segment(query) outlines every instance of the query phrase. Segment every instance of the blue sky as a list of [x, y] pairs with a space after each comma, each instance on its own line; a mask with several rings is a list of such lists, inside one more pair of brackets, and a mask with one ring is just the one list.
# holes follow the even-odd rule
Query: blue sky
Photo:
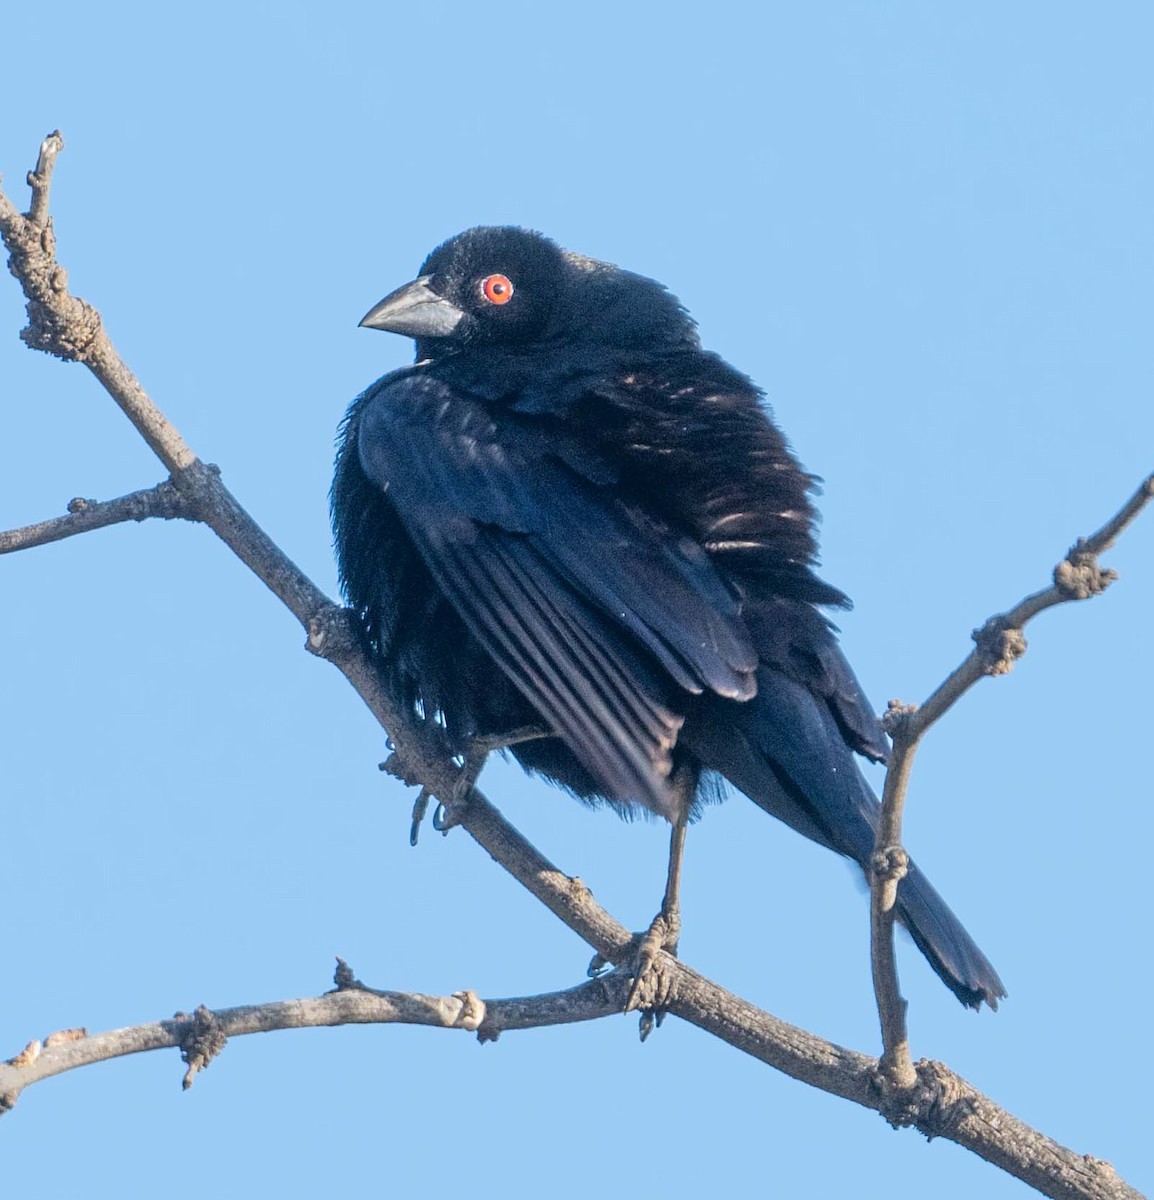
[[[1074, 537], [1097, 526], [1154, 466], [1151, 9], [1144, 5], [840, 3], [816, 5], [199, 5], [195, 12], [60, 3], [50, 24], [20, 8], [7, 15], [0, 97], [0, 166], [12, 196], [50, 128], [66, 134], [53, 203], [62, 262], [158, 403], [284, 549], [324, 588], [336, 593], [325, 507], [335, 427], [351, 396], [411, 354], [402, 340], [356, 329], [358, 318], [445, 237], [474, 223], [517, 222], [666, 282], [698, 317], [704, 341], [759, 381], [807, 468], [824, 477], [823, 573], [857, 601], [840, 622], [847, 651], [874, 702], [920, 699], [966, 653], [971, 628], [1040, 585]], [[6, 637], [0, 706], [5, 918], [0, 927], [0, 1054], [59, 1027], [112, 1028], [185, 1010], [313, 994], [327, 987], [334, 953], [379, 987], [516, 996], [579, 981], [589, 952], [462, 834], [407, 844], [410, 793], [377, 774], [384, 737], [336, 671], [302, 653], [296, 624], [205, 529], [158, 524], [116, 528], [3, 560], [0, 574]], [[36, 1086], [0, 1124], [4, 1187], [13, 1195], [311, 1195], [331, 1185], [432, 1194], [690, 1196], [709, 1178], [717, 1194], [1024, 1196], [1027, 1189], [953, 1146], [890, 1131], [877, 1116], [803, 1087], [672, 1020], [642, 1048], [633, 1020], [510, 1035], [483, 1050], [463, 1035], [388, 1027], [298, 1032], [237, 1040], [185, 1096], [175, 1052], [102, 1065]], [[1149, 1188], [1154, 1172], [1148, 1131], [1150, 746], [1154, 523], [1148, 514], [1109, 558], [1124, 578], [1103, 600], [1040, 617], [1018, 670], [968, 696], [922, 748], [907, 820], [907, 844], [1001, 971], [1011, 995], [998, 1015], [964, 1013], [905, 942], [900, 955], [915, 1055], [943, 1059], [1017, 1115]], [[770, 1011], [856, 1049], [876, 1050], [864, 896], [849, 868], [735, 797], [689, 832], [683, 958]], [[0, 527], [44, 519], [77, 494], [105, 499], [157, 481], [161, 468], [87, 373], [23, 349], [21, 297], [0, 280]], [[660, 898], [666, 835], [658, 825], [620, 823], [496, 765], [484, 787], [534, 842], [633, 928], [647, 924]]]

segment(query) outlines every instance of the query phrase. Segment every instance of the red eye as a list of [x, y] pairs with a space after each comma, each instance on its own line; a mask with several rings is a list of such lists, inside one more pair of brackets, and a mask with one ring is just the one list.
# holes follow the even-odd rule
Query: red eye
[[501, 274], [494, 274], [483, 279], [481, 283], [482, 294], [490, 302], [497, 305], [505, 304], [513, 297], [514, 289], [512, 282], [505, 276]]

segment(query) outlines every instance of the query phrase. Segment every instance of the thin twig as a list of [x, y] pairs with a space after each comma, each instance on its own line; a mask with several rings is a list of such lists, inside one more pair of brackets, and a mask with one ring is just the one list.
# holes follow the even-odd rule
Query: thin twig
[[57, 157], [64, 147], [62, 134], [57, 130], [50, 134], [44, 141], [41, 146], [36, 167], [26, 178], [31, 191], [31, 201], [28, 218], [32, 224], [44, 228], [49, 224], [49, 206], [51, 179]]
[[915, 754], [924, 734], [982, 677], [1007, 674], [1026, 650], [1023, 628], [1033, 617], [1051, 607], [1100, 595], [1117, 577], [1116, 572], [1099, 566], [1098, 559], [1154, 498], [1154, 473], [1146, 478], [1121, 508], [1094, 535], [1079, 539], [1054, 569], [1052, 585], [1028, 596], [1007, 612], [992, 617], [973, 633], [974, 649], [921, 706], [907, 706], [892, 700], [885, 724], [894, 739], [882, 799], [882, 810], [876, 835], [871, 876], [871, 962], [883, 1042], [881, 1072], [888, 1085], [897, 1090], [914, 1086], [915, 1074], [910, 1055], [905, 1017], [906, 1005], [900, 993], [893, 943], [894, 906], [899, 879], [904, 875], [908, 859], [901, 845], [903, 814]]
[[1089, 538], [1079, 539], [1053, 571], [1054, 582], [1048, 587], [1026, 597], [1006, 613], [992, 617], [973, 633], [975, 648], [922, 705], [902, 719], [917, 740], [947, 712], [965, 692], [984, 676], [1007, 674], [1026, 647], [1021, 632], [1028, 621], [1046, 609], [1065, 603], [1088, 599], [1100, 594], [1116, 579], [1116, 572], [1100, 567], [1097, 561], [1099, 555], [1112, 547], [1117, 538], [1137, 517], [1154, 498], [1154, 477], [1154, 473], [1144, 480], [1117, 513]]
[[175, 519], [196, 519], [195, 511], [185, 495], [178, 491], [169, 480], [150, 488], [134, 492], [109, 501], [75, 498], [69, 502], [67, 515], [8, 531], [0, 531], [0, 555], [35, 547], [111, 525], [131, 521], [140, 522], [150, 518]]
[[70, 361], [83, 362], [95, 375], [172, 475], [196, 462], [195, 456], [174, 427], [162, 416], [107, 337], [99, 313], [86, 302], [69, 294], [66, 271], [55, 260], [55, 238], [47, 207], [57, 156], [64, 145], [60, 133], [55, 131], [41, 146], [36, 170], [28, 177], [34, 193], [28, 216], [22, 216], [0, 190], [0, 234], [10, 255], [10, 266], [25, 292], [29, 324], [20, 336], [31, 347]]

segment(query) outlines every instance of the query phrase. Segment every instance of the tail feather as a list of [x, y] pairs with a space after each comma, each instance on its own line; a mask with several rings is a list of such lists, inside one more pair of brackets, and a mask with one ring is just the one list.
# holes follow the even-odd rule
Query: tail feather
[[997, 1009], [999, 1000], [1007, 994], [998, 973], [921, 871], [911, 861], [906, 877], [899, 883], [896, 905], [897, 915], [935, 972], [963, 1004], [978, 1010], [983, 1001], [992, 1009]]
[[[784, 673], [763, 666], [758, 674], [758, 695], [744, 704], [710, 697], [687, 720], [679, 740], [708, 768], [723, 775], [757, 805], [812, 840], [856, 861], [868, 872], [881, 805], [859, 770], [836, 714], [804, 685]], [[996, 971], [924, 875], [912, 862], [897, 892], [897, 914], [936, 973], [964, 1005], [977, 1008], [984, 1002], [994, 1009], [1006, 991]]]

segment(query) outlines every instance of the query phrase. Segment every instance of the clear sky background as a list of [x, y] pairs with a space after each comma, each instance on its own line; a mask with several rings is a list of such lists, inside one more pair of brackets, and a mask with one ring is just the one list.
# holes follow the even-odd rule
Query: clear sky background
[[[335, 427], [352, 395], [411, 356], [405, 341], [355, 326], [442, 239], [471, 224], [514, 221], [668, 283], [699, 319], [704, 341], [759, 381], [807, 468], [824, 477], [823, 573], [857, 601], [841, 622], [846, 649], [874, 702], [921, 699], [968, 650], [970, 629], [1040, 585], [1076, 535], [1096, 529], [1154, 466], [1153, 12], [1147, 3], [910, 3], [861, 4], [202, 4], [186, 9], [71, 3], [6, 13], [0, 99], [0, 167], [15, 198], [45, 132], [66, 134], [53, 200], [62, 261], [154, 398], [290, 556], [335, 595], [326, 502]], [[112, 1028], [188, 1010], [315, 994], [328, 988], [335, 953], [378, 987], [515, 996], [580, 982], [590, 951], [460, 833], [408, 847], [410, 792], [378, 775], [384, 736], [338, 673], [304, 653], [295, 622], [205, 528], [156, 523], [107, 530], [2, 560], [0, 1056], [58, 1027]], [[633, 1018], [474, 1042], [468, 1035], [393, 1027], [292, 1032], [237, 1040], [185, 1096], [175, 1050], [101, 1065], [35, 1086], [0, 1123], [0, 1181], [9, 1196], [314, 1196], [328, 1191], [435, 1196], [697, 1196], [1024, 1197], [1028, 1189], [952, 1145], [889, 1129], [878, 1116], [799, 1085], [675, 1020], [640, 1047]], [[906, 841], [1002, 973], [1011, 995], [998, 1014], [964, 1012], [904, 940], [900, 958], [915, 1055], [944, 1060], [1018, 1116], [1149, 1188], [1151, 732], [1154, 513], [1109, 556], [1124, 578], [1103, 600], [1044, 614], [1014, 675], [981, 685], [931, 737], [918, 760]], [[684, 960], [770, 1011], [852, 1048], [877, 1051], [864, 894], [849, 868], [735, 797], [690, 831], [684, 891]], [[74, 494], [105, 499], [158, 481], [162, 469], [89, 375], [22, 347], [23, 300], [0, 278], [0, 527], [54, 516]], [[660, 899], [667, 832], [656, 824], [625, 825], [497, 765], [484, 787], [531, 840], [634, 929], [647, 924]]]

